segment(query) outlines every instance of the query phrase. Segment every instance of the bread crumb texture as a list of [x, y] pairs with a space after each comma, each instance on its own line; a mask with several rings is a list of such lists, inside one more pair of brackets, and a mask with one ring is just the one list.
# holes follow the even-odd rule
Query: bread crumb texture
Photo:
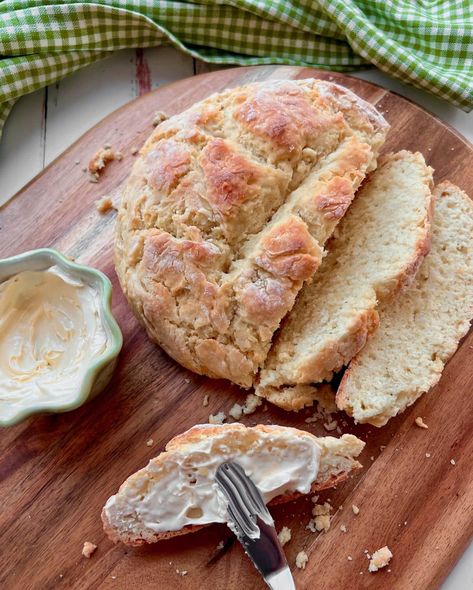
[[308, 556], [306, 552], [305, 551], [301, 551], [296, 555], [296, 559], [295, 563], [297, 568], [301, 569], [305, 569], [306, 565], [308, 561]]
[[421, 267], [412, 286], [403, 295], [379, 307], [380, 327], [363, 349], [352, 361], [341, 382], [337, 396], [337, 404], [359, 422], [382, 426], [392, 417], [403, 411], [438, 382], [446, 363], [456, 350], [460, 340], [468, 331], [473, 313], [473, 202], [463, 191], [450, 183], [446, 182], [436, 187], [431, 250]]
[[373, 553], [370, 560], [368, 568], [368, 572], [375, 572], [382, 568], [386, 567], [389, 563], [393, 555], [389, 548], [386, 545]]
[[95, 205], [98, 212], [103, 214], [114, 208], [113, 203], [111, 198], [107, 196], [104, 196], [97, 200], [96, 199]]
[[379, 325], [377, 305], [410, 284], [429, 247], [432, 204], [432, 169], [427, 167], [421, 154], [402, 151], [384, 157], [360, 190], [328, 246], [328, 253], [312, 282], [303, 287], [294, 306], [284, 321], [283, 328], [277, 335], [262, 369], [256, 392], [287, 410], [296, 410], [318, 399], [318, 388], [311, 385], [328, 380], [360, 351]]
[[88, 164], [88, 171], [93, 179], [98, 180], [108, 163], [109, 163], [115, 160], [121, 160], [123, 156], [120, 151], [116, 151], [108, 144], [98, 150], [91, 159]]
[[310, 281], [321, 263], [324, 245], [347, 209], [368, 171], [374, 168], [389, 126], [374, 108], [346, 89], [318, 79], [268, 81], [230, 89], [199, 102], [186, 111], [159, 123], [136, 159], [123, 194], [117, 222], [115, 247], [117, 271], [124, 294], [151, 338], [182, 365], [195, 372], [217, 378], [226, 378], [247, 389], [252, 386], [266, 357], [274, 334], [305, 282]]
[[85, 541], [82, 550], [82, 555], [87, 558], [90, 558], [97, 548], [97, 545], [88, 541]]
[[226, 416], [224, 412], [220, 412], [214, 415], [210, 414], [208, 419], [208, 423], [216, 425], [223, 424], [226, 418]]
[[312, 532], [320, 532], [322, 531], [327, 532], [330, 528], [330, 524], [331, 520], [330, 513], [332, 511], [332, 507], [327, 501], [323, 504], [315, 504], [312, 511], [314, 518], [310, 520], [306, 528]]
[[359, 507], [355, 505], [352, 505], [352, 510], [355, 515], [358, 515], [360, 511]]
[[415, 424], [419, 427], [423, 429], [428, 429], [428, 425], [423, 421], [422, 417], [416, 417], [415, 420]]
[[278, 538], [281, 545], [282, 546], [283, 546], [288, 543], [291, 539], [291, 529], [286, 526], [283, 526], [283, 527], [278, 534]]

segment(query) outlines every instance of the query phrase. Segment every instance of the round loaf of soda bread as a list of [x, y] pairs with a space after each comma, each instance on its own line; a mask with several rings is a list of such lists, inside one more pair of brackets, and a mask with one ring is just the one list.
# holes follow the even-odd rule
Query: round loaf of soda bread
[[375, 108], [340, 86], [316, 79], [257, 83], [216, 94], [158, 125], [141, 150], [125, 188], [118, 216], [116, 236], [116, 267], [121, 286], [133, 310], [151, 338], [178, 362], [196, 373], [230, 380], [243, 387], [250, 387], [269, 350], [273, 336], [306, 280], [310, 281], [321, 262], [324, 245], [348, 207], [367, 172], [375, 168], [377, 156], [389, 126]]

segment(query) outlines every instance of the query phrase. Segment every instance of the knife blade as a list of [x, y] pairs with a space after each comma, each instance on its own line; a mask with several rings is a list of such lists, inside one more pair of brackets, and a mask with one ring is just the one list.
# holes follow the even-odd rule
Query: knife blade
[[273, 590], [295, 590], [294, 582], [274, 526], [274, 522], [257, 487], [246, 474], [242, 467], [235, 462], [226, 462], [219, 466], [216, 472], [216, 481], [228, 502], [227, 513], [228, 519], [227, 524], [242, 545], [245, 551], [263, 577], [268, 586]]

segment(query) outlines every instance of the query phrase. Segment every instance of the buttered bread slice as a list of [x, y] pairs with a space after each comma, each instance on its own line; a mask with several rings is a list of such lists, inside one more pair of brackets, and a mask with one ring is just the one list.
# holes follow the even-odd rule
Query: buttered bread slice
[[307, 432], [288, 427], [260, 425], [253, 427], [246, 427], [240, 424], [223, 425], [198, 425], [171, 440], [162, 454], [151, 460], [147, 466], [128, 478], [117, 493], [108, 500], [102, 512], [102, 518], [107, 535], [114, 541], [121, 541], [130, 545], [149, 543], [195, 531], [210, 523], [226, 522], [227, 501], [216, 484], [215, 474], [219, 465], [227, 461], [237, 461], [261, 492], [266, 503], [274, 504], [289, 501], [300, 495], [332, 486], [344, 480], [351, 471], [362, 467], [356, 459], [365, 444], [354, 435], [344, 435], [339, 439], [331, 437], [318, 438]]
[[421, 267], [415, 281], [406, 294], [389, 304], [380, 306], [380, 328], [367, 345], [352, 361], [340, 385], [336, 399], [338, 407], [354, 417], [356, 421], [382, 426], [392, 417], [404, 410], [439, 381], [445, 364], [455, 351], [461, 338], [468, 332], [473, 314], [473, 203], [465, 193], [446, 181], [434, 189], [436, 197], [431, 251]]
[[329, 379], [361, 350], [378, 325], [378, 302], [385, 300], [410, 283], [429, 249], [432, 205], [432, 170], [427, 166], [421, 154], [402, 151], [385, 157], [364, 185], [341, 223], [329, 247], [329, 251], [312, 283], [303, 288], [292, 310], [286, 318], [261, 371], [256, 393], [284, 409], [297, 410], [317, 399], [317, 389], [311, 385]]

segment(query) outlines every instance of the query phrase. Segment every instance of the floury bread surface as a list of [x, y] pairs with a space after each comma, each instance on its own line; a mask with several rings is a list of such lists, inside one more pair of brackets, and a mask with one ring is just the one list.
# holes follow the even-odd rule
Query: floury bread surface
[[304, 286], [273, 344], [260, 375], [256, 393], [284, 409], [297, 410], [318, 398], [319, 392], [312, 384], [328, 380], [361, 350], [378, 325], [378, 302], [386, 300], [411, 283], [430, 246], [432, 206], [432, 170], [427, 166], [421, 154], [403, 151], [382, 157], [378, 168], [373, 172], [360, 190], [348, 212], [337, 228], [336, 233], [330, 244], [329, 251], [312, 283]]
[[181, 364], [198, 373], [225, 378], [248, 388], [267, 355], [274, 332], [291, 307], [305, 281], [310, 281], [321, 262], [324, 244], [347, 209], [366, 173], [375, 167], [377, 155], [389, 127], [376, 110], [349, 91], [331, 83], [312, 79], [254, 84], [217, 94], [160, 124], [143, 147], [126, 186], [118, 217], [116, 237], [116, 268], [125, 295], [150, 336]]
[[455, 351], [461, 338], [468, 332], [473, 314], [473, 203], [465, 193], [447, 181], [436, 187], [431, 251], [425, 260], [412, 286], [403, 296], [380, 308], [380, 328], [367, 345], [352, 361], [343, 378], [336, 396], [337, 405], [360, 422], [367, 422], [380, 427], [391, 418], [404, 410], [439, 381], [445, 364]]
[[225, 461], [237, 461], [251, 478], [262, 494], [266, 502], [271, 504], [289, 501], [300, 495], [329, 487], [344, 480], [351, 471], [362, 467], [356, 459], [365, 444], [353, 435], [344, 435], [339, 439], [331, 437], [318, 438], [307, 432], [288, 427], [260, 425], [253, 427], [246, 427], [240, 424], [225, 425], [198, 425], [171, 440], [162, 454], [151, 460], [147, 466], [127, 479], [117, 494], [108, 500], [102, 514], [105, 531], [112, 540], [134, 545], [153, 542], [194, 531], [209, 523], [226, 521], [226, 501], [215, 481], [215, 473], [218, 466]]

